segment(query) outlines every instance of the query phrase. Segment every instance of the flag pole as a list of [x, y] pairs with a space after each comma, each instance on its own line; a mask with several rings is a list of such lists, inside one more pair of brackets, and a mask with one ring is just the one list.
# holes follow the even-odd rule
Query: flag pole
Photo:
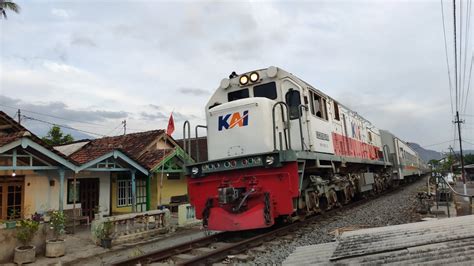
[[160, 183], [160, 188], [159, 203], [161, 207], [162, 205], [163, 183], [164, 170], [166, 154], [167, 146], [167, 142], [168, 136], [172, 136], [171, 135], [174, 131], [174, 120], [172, 114], [173, 116], [174, 109], [173, 109], [170, 115], [170, 117], [169, 119], [165, 137], [165, 148], [163, 154], [162, 165]]

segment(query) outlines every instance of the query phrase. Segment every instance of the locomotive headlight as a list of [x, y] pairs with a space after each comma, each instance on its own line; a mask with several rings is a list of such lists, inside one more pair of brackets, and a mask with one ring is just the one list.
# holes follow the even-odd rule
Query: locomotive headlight
[[275, 159], [273, 156], [267, 156], [265, 160], [266, 164], [268, 165], [272, 165], [274, 163]]
[[251, 82], [255, 82], [258, 81], [259, 77], [259, 74], [256, 72], [252, 72], [250, 75], [250, 80]]
[[243, 85], [247, 84], [249, 80], [248, 76], [244, 75], [242, 75], [239, 80], [240, 84]]
[[197, 175], [199, 172], [199, 168], [197, 167], [193, 167], [192, 169], [192, 173], [193, 175]]

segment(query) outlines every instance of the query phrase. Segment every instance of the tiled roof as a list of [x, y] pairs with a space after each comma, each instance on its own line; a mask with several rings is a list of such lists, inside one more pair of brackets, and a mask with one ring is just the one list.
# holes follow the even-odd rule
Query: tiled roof
[[15, 141], [21, 138], [27, 132], [25, 131], [18, 131], [20, 132], [16, 132], [3, 135], [0, 135], [0, 147], [4, 146], [5, 145]]
[[67, 160], [66, 156], [60, 152], [54, 149], [54, 148], [43, 141], [38, 137], [2, 111], [0, 111], [0, 147], [6, 145], [24, 137], [26, 137], [63, 158]]
[[157, 150], [156, 147], [148, 147], [152, 144], [164, 134], [164, 130], [153, 130], [144, 132], [134, 133], [118, 136], [101, 138], [92, 140], [77, 151], [71, 154], [69, 158], [80, 164], [83, 164], [93, 160], [114, 150], [119, 150], [125, 153], [132, 159], [149, 169], [156, 165], [162, 159], [163, 155], [162, 150]]
[[139, 159], [141, 163], [142, 164], [149, 169], [151, 169], [159, 163], [166, 156], [174, 151], [174, 149], [160, 149], [162, 150], [158, 150], [148, 151], [142, 155]]
[[[199, 161], [207, 161], [208, 159], [207, 141], [207, 137], [200, 137], [196, 140], [196, 138], [192, 138], [190, 139], [191, 147], [191, 152], [190, 156], [194, 159], [197, 159], [196, 148], [196, 142], [197, 142], [198, 142], [199, 148]], [[184, 149], [184, 141], [185, 140], [181, 139], [176, 140], [176, 141], [180, 147]]]

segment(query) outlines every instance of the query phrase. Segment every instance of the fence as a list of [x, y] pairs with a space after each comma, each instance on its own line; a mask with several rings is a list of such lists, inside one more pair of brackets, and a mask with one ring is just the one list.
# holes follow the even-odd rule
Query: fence
[[139, 213], [134, 213], [105, 217], [93, 221], [91, 229], [92, 238], [97, 244], [99, 240], [100, 232], [106, 222], [111, 224], [111, 238], [113, 239], [113, 243], [120, 243], [139, 238], [152, 236], [168, 232], [170, 225], [170, 212], [167, 208], [163, 210], [155, 210]]

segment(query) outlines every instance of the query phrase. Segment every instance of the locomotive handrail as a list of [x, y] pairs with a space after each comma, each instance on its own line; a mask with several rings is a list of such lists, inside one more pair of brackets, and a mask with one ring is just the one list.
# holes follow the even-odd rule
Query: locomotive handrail
[[201, 125], [196, 125], [195, 130], [196, 149], [196, 161], [199, 162], [199, 147], [198, 132], [198, 128], [203, 128], [207, 129], [207, 126]]
[[[191, 156], [192, 155], [191, 150], [191, 139], [190, 122], [187, 120], [186, 120], [183, 125], [183, 148], [185, 152], [186, 153]], [[186, 137], [186, 125], [187, 127], [188, 137]]]
[[303, 152], [304, 150], [304, 140], [302, 124], [301, 119], [303, 111], [303, 107], [307, 112], [308, 108], [306, 105], [300, 104], [298, 107], [299, 112], [299, 116], [298, 116], [300, 132], [301, 144], [301, 148]]
[[[279, 105], [281, 109], [282, 121], [285, 127], [283, 131], [285, 137], [285, 141], [286, 147], [287, 149], [291, 150], [291, 138], [289, 117], [289, 110], [288, 106], [285, 102], [281, 101], [279, 101], [273, 105], [272, 111], [273, 131], [273, 135], [274, 149], [276, 152], [276, 127], [275, 112], [275, 108]], [[282, 148], [283, 143], [282, 145], [281, 134], [280, 137], [280, 151]], [[283, 106], [285, 107], [286, 111], [286, 120], [284, 113]]]

